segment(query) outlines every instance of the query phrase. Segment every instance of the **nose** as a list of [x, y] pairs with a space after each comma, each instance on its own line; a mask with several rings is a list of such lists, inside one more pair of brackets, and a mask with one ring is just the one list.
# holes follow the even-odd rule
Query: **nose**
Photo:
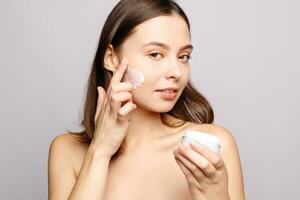
[[172, 78], [176, 80], [180, 79], [180, 76], [181, 78], [183, 72], [182, 71], [182, 66], [180, 66], [180, 65], [177, 61], [177, 60], [174, 61], [173, 59], [170, 63], [169, 61], [168, 67], [169, 65], [168, 71], [166, 75], [167, 80], [168, 79]]

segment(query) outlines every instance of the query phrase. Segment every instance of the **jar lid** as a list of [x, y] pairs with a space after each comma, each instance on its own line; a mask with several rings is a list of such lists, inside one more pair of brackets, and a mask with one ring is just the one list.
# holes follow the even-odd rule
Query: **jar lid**
[[207, 133], [193, 130], [187, 130], [184, 135], [185, 136], [191, 138], [202, 140], [204, 140], [204, 141], [212, 143], [216, 143], [220, 144], [220, 139], [218, 137], [208, 134]]

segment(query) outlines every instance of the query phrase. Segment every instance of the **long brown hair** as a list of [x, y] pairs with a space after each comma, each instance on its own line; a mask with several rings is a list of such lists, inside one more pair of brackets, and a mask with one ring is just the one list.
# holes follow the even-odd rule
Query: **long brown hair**
[[[162, 15], [169, 16], [176, 13], [184, 19], [190, 32], [190, 26], [189, 21], [184, 12], [177, 3], [171, 0], [121, 0], [113, 9], [107, 18], [102, 30], [96, 54], [92, 66], [88, 81], [83, 114], [84, 114], [83, 119], [80, 125], [84, 130], [80, 132], [74, 132], [67, 130], [70, 133], [79, 136], [81, 142], [88, 143], [90, 144], [93, 138], [95, 129], [94, 118], [96, 110], [98, 94], [97, 90], [97, 86], [102, 86], [106, 91], [112, 76], [111, 72], [104, 67], [104, 57], [107, 47], [111, 44], [118, 53], [123, 41], [132, 34], [135, 27], [149, 19]], [[190, 81], [189, 81], [175, 105], [169, 112], [160, 114], [162, 122], [166, 125], [173, 127], [178, 127], [184, 125], [187, 121], [199, 123], [213, 123], [214, 117], [213, 109], [204, 96], [193, 87]], [[169, 115], [174, 117], [183, 123], [171, 123], [167, 117]], [[120, 152], [120, 148], [113, 156], [113, 158], [117, 157]]]

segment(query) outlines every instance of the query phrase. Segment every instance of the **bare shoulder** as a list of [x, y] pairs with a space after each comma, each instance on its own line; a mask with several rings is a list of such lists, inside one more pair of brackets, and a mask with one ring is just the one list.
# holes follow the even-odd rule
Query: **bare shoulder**
[[202, 124], [192, 123], [191, 128], [192, 129], [204, 132], [216, 136], [220, 138], [221, 147], [220, 151], [220, 155], [224, 161], [228, 174], [229, 187], [228, 189], [230, 196], [232, 200], [240, 199], [245, 199], [243, 174], [242, 165], [237, 144], [233, 134], [226, 128], [220, 125], [212, 124]]
[[239, 161], [240, 159], [238, 148], [234, 135], [226, 128], [220, 125], [214, 124], [206, 124], [192, 123], [192, 125], [190, 125], [190, 129], [191, 129], [207, 133], [215, 136], [219, 138], [221, 147], [220, 151], [220, 155], [224, 160], [224, 161], [228, 163], [235, 159], [235, 161]]
[[82, 143], [73, 135], [69, 133], [62, 133], [62, 134], [55, 136], [52, 140], [50, 144], [49, 151], [49, 160], [51, 156], [55, 156], [58, 157], [72, 168], [75, 174], [76, 175], [80, 168], [85, 156], [87, 150], [89, 145], [84, 143]]
[[203, 132], [219, 137], [221, 142], [221, 146], [228, 148], [236, 148], [236, 142], [233, 134], [226, 128], [220, 125], [214, 124], [205, 124], [195, 123], [191, 123], [191, 125], [189, 125], [189, 129], [195, 130]]
[[86, 148], [84, 144], [82, 144], [72, 135], [68, 133], [64, 133], [54, 137], [51, 142], [49, 147], [48, 164], [48, 199], [67, 199], [76, 181], [76, 171], [81, 161], [84, 154]]
[[63, 153], [66, 155], [71, 156], [75, 154], [78, 154], [85, 153], [88, 147], [88, 144], [82, 143], [73, 135], [69, 133], [62, 133], [62, 134], [55, 136], [53, 140], [51, 141], [50, 148], [51, 149], [56, 148], [54, 149], [61, 152], [59, 153]]

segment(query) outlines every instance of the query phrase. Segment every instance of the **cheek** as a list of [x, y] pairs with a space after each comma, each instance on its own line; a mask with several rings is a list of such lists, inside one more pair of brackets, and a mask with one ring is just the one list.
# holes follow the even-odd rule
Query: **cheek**
[[132, 94], [132, 98], [134, 103], [137, 104], [138, 107], [142, 108], [146, 109], [145, 108], [149, 109], [149, 107], [155, 100], [156, 99], [154, 97], [155, 93], [152, 88], [147, 87], [145, 84], [133, 90]]
[[190, 76], [190, 70], [188, 66], [183, 72], [183, 74], [181, 78], [182, 79], [181, 83], [182, 81], [183, 85], [186, 85], [188, 83]]
[[151, 103], [151, 99], [155, 98], [155, 89], [156, 91], [159, 87], [158, 83], [160, 77], [155, 74], [150, 72], [146, 70], [143, 70], [144, 78], [144, 82], [137, 88], [133, 90], [133, 99], [141, 103], [149, 103], [149, 100]]
[[156, 85], [161, 77], [161, 75], [158, 71], [146, 69], [141, 69], [139, 70], [143, 73], [144, 77], [144, 81], [142, 85], [141, 83], [141, 88], [149, 90], [155, 90], [157, 85]]
[[190, 74], [190, 66], [186, 66], [183, 70], [184, 77], [185, 76], [188, 78]]

